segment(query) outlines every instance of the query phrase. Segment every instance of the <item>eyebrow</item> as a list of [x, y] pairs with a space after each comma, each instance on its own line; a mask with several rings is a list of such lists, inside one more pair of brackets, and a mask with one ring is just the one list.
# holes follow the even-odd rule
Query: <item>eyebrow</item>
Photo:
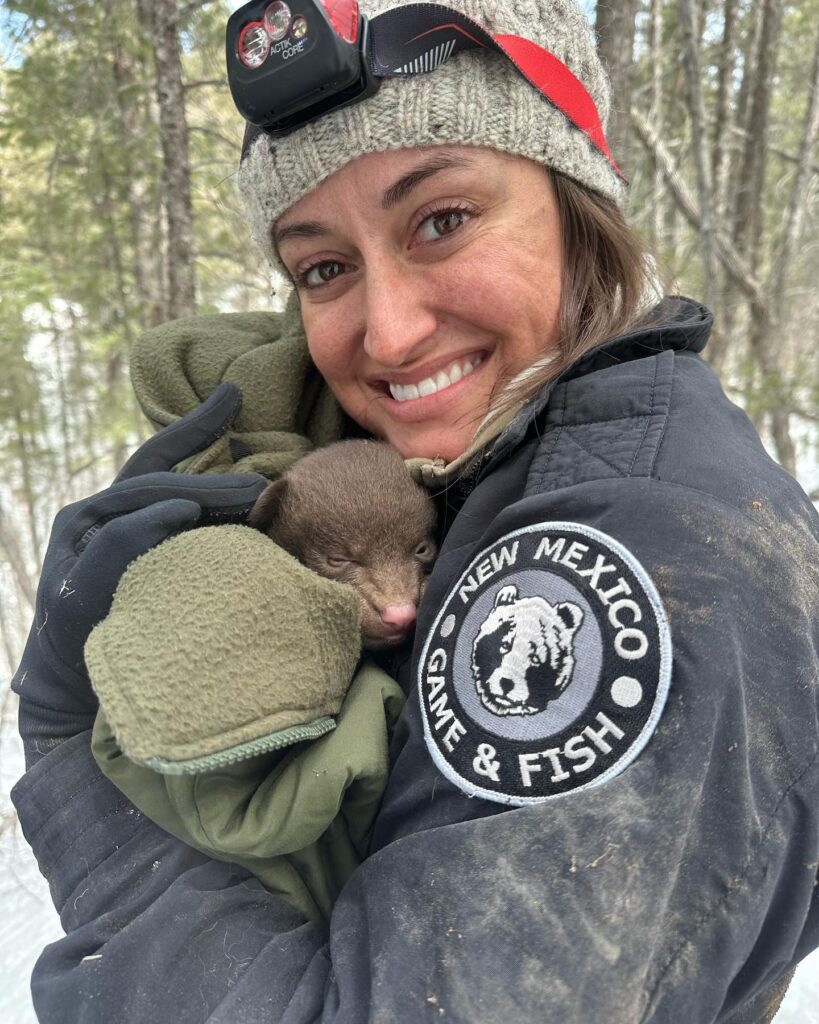
[[[429, 158], [405, 174], [385, 190], [382, 196], [381, 207], [385, 210], [392, 209], [407, 197], [415, 187], [438, 172], [450, 168], [467, 166], [473, 162], [471, 158], [463, 156], [458, 157], [441, 154]], [[282, 242], [291, 238], [315, 238], [329, 233], [327, 226], [317, 221], [305, 221], [295, 223], [275, 231], [273, 235], [273, 243], [277, 253]]]
[[472, 159], [468, 157], [458, 157], [442, 154], [431, 157], [403, 176], [384, 191], [382, 198], [382, 209], [390, 210], [400, 203], [419, 184], [439, 171], [454, 167], [461, 167], [473, 163]]

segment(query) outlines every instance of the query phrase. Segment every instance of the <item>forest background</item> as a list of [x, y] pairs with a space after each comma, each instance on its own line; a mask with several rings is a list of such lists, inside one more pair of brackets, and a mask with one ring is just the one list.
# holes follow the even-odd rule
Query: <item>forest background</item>
[[[59, 507], [105, 487], [149, 430], [128, 383], [128, 347], [140, 332], [167, 319], [194, 314], [281, 308], [288, 286], [270, 272], [249, 240], [234, 184], [243, 125], [231, 102], [224, 71], [224, 30], [227, 14], [241, 4], [218, 0], [6, 0], [0, 4], [0, 650], [0, 763], [6, 784], [19, 772], [15, 700], [8, 687], [33, 615], [36, 586], [52, 519]], [[819, 435], [817, 341], [819, 334], [819, 0], [588, 0], [584, 4], [614, 85], [615, 108], [608, 134], [613, 152], [632, 180], [628, 216], [653, 249], [674, 290], [700, 299], [717, 312], [715, 330], [706, 352], [730, 396], [751, 416], [771, 454], [819, 498]], [[26, 855], [4, 784], [0, 804], [1, 900], [21, 891], [47, 902], [31, 871], [21, 867]], [[7, 995], [0, 1000], [3, 1021], [29, 1021], [31, 1010]], [[25, 984], [37, 949], [12, 939]], [[789, 1021], [810, 1024], [793, 1001]]]

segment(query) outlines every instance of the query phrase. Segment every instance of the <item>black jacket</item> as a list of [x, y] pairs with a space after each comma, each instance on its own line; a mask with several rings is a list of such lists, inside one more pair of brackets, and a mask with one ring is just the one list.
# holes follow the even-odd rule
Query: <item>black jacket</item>
[[[616, 339], [587, 356], [520, 413], [467, 486], [452, 493], [451, 521], [420, 610], [414, 649], [396, 672], [410, 698], [395, 735], [391, 778], [378, 820], [373, 852], [339, 897], [329, 936], [307, 924], [245, 871], [195, 853], [148, 822], [103, 778], [90, 755], [88, 732], [68, 739], [31, 767], [12, 793], [24, 831], [48, 880], [67, 935], [40, 956], [31, 983], [42, 1022], [300, 1022], [537, 1021], [675, 1024], [722, 1022], [819, 944], [819, 789], [817, 703], [817, 515], [799, 486], [767, 456], [748, 418], [728, 400], [700, 355], [712, 324], [708, 310], [688, 300], [675, 301], [672, 323]], [[562, 734], [544, 710], [546, 687], [555, 699], [585, 678], [585, 696], [569, 709]], [[525, 618], [530, 654], [512, 653]]]

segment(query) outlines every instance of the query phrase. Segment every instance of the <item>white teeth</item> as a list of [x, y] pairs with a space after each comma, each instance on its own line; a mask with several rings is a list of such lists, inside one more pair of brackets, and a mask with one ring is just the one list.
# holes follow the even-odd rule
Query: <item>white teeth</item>
[[484, 356], [475, 357], [475, 361], [467, 360], [461, 365], [457, 362], [452, 363], [446, 370], [439, 371], [435, 378], [427, 378], [414, 385], [389, 384], [389, 392], [394, 400], [401, 402], [424, 397], [445, 389], [454, 384], [472, 372], [482, 363]]
[[418, 386], [412, 385], [405, 386], [394, 384], [390, 384], [389, 389], [391, 396], [398, 401], [404, 401], [420, 397]]

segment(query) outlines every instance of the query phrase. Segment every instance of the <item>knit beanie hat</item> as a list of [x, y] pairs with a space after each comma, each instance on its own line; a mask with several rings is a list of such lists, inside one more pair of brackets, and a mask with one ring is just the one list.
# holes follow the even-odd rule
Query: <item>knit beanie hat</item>
[[[253, 238], [277, 270], [287, 276], [271, 242], [271, 229], [281, 214], [331, 175], [362, 154], [388, 150], [452, 144], [481, 146], [524, 156], [564, 174], [620, 205], [625, 197], [625, 183], [604, 153], [500, 53], [475, 49], [458, 52], [430, 73], [383, 79], [376, 95], [325, 115], [285, 136], [276, 139], [262, 132], [245, 148], [237, 178]], [[483, 25], [490, 33], [521, 36], [550, 52], [580, 80], [595, 103], [604, 131], [610, 106], [610, 86], [587, 21], [572, 0], [443, 0], [444, 6], [454, 9]], [[362, 0], [360, 12], [371, 19], [384, 12], [417, 0]]]

